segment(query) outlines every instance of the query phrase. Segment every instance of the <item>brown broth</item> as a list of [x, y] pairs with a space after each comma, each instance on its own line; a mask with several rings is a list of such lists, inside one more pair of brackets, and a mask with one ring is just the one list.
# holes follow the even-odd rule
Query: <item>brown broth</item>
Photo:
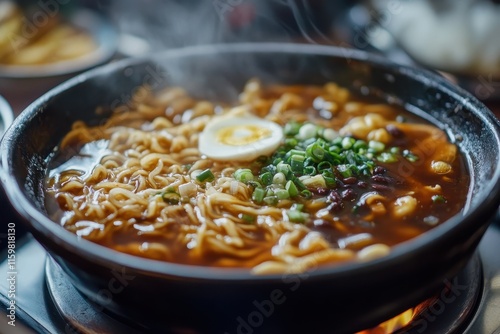
[[[302, 225], [313, 231], [319, 232], [333, 249], [349, 249], [357, 251], [368, 245], [379, 243], [392, 246], [413, 238], [444, 222], [461, 211], [467, 200], [469, 177], [464, 158], [442, 131], [400, 107], [350, 95], [344, 90], [335, 86], [326, 87], [306, 86], [271, 86], [264, 89], [257, 100], [250, 102], [257, 114], [264, 115], [282, 125], [292, 120], [303, 122], [307, 121], [338, 131], [354, 118], [369, 113], [382, 115], [386, 121], [382, 127], [391, 137], [386, 147], [398, 147], [400, 151], [409, 150], [419, 158], [412, 162], [398, 154], [398, 162], [386, 163], [378, 162], [372, 176], [344, 177], [337, 174], [337, 186], [332, 189], [312, 189], [313, 195], [312, 199], [301, 198], [280, 202], [279, 207], [287, 210], [296, 202], [303, 203], [310, 218]], [[183, 210], [174, 222], [164, 225], [160, 224], [157, 216], [149, 217], [144, 212], [123, 214], [100, 230], [94, 227], [87, 230], [75, 228], [75, 222], [67, 224], [72, 218], [67, 202], [55, 198], [64, 183], [76, 181], [95, 167], [95, 157], [102, 158], [107, 149], [96, 150], [95, 155], [84, 151], [93, 145], [93, 140], [110, 140], [111, 135], [104, 128], [99, 131], [103, 136], [92, 137], [87, 145], [80, 141], [69, 141], [65, 148], [61, 149], [52, 163], [47, 182], [47, 207], [54, 220], [76, 233], [95, 242], [114, 249], [139, 256], [172, 262], [211, 266], [244, 267], [250, 268], [274, 258], [273, 249], [277, 243], [264, 227], [265, 217], [261, 216], [251, 227], [242, 226], [248, 235], [245, 244], [236, 252], [223, 253], [215, 247], [206, 251], [201, 255], [191, 251], [192, 245], [180, 237], [195, 232], [196, 225]], [[182, 123], [178, 115], [183, 113], [182, 109], [172, 111], [172, 105], [157, 104], [154, 99], [150, 106], [159, 107], [155, 117], [145, 117], [143, 124], [137, 116], [118, 115], [120, 125], [133, 124], [132, 128], [149, 128], [156, 116], [164, 116], [167, 109], [167, 118], [174, 123]], [[220, 177], [224, 168], [251, 168], [256, 174], [259, 168], [253, 163], [212, 162], [211, 166], [216, 177]], [[397, 216], [394, 203], [404, 196], [411, 196], [417, 201], [416, 209], [410, 214]], [[382, 203], [386, 214], [375, 213], [363, 200], [370, 194], [377, 193], [384, 198], [375, 203]], [[452, 170], [444, 174], [436, 174], [430, 167], [434, 161], [446, 160]], [[83, 193], [79, 190], [69, 191], [76, 199], [95, 194], [96, 190], [90, 190], [96, 183], [88, 182]], [[277, 115], [267, 115], [281, 97], [288, 93], [292, 98], [283, 100], [284, 110]], [[334, 104], [330, 111], [318, 108], [319, 96]], [[60, 164], [76, 150], [88, 158], [73, 158], [68, 162]], [[326, 199], [327, 204], [315, 207], [315, 201]], [[214, 227], [221, 239], [225, 237], [220, 227]], [[196, 103], [191, 100], [185, 103], [189, 111]], [[189, 175], [188, 169], [179, 167], [181, 175]], [[135, 186], [140, 188], [141, 178], [139, 174], [136, 181]], [[71, 161], [78, 161], [79, 167], [71, 166]], [[292, 245], [299, 249], [299, 240]], [[440, 195], [437, 201], [432, 201], [435, 195]], [[195, 162], [184, 160], [185, 165]], [[157, 252], [154, 245], [161, 245]], [[252, 255], [239, 256], [245, 252]]]

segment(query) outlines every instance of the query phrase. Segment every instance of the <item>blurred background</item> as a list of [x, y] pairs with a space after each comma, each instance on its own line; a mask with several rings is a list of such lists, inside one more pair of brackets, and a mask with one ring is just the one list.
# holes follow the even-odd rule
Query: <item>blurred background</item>
[[[123, 58], [143, 55], [162, 50], [197, 44], [244, 42], [254, 41], [311, 43], [340, 46], [348, 51], [352, 48], [378, 53], [396, 62], [438, 71], [485, 102], [497, 113], [500, 96], [500, 0], [366, 0], [362, 1], [296, 0], [89, 0], [0, 0], [0, 95], [4, 96], [17, 114], [33, 100], [58, 83], [88, 68]], [[75, 26], [83, 36], [65, 29], [67, 34], [53, 28], [64, 23]], [[50, 41], [59, 38], [59, 44]]]

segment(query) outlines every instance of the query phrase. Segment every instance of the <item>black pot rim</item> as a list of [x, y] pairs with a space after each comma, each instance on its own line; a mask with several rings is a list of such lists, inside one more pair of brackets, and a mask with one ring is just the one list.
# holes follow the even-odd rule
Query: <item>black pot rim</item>
[[[6, 133], [1, 145], [2, 171], [2, 182], [8, 197], [17, 211], [28, 220], [31, 228], [52, 242], [66, 250], [95, 263], [109, 268], [120, 267], [154, 276], [163, 276], [199, 280], [274, 282], [282, 279], [283, 275], [253, 275], [248, 269], [236, 268], [219, 268], [169, 263], [142, 258], [119, 252], [78, 237], [55, 223], [38, 210], [24, 195], [18, 184], [10, 176], [12, 171], [9, 165], [13, 148], [12, 144], [18, 133], [16, 129], [39, 113], [43, 112], [43, 106], [54, 97], [94, 76], [111, 73], [127, 66], [157, 59], [219, 53], [288, 53], [338, 57], [343, 57], [347, 60], [365, 62], [406, 76], [436, 88], [451, 96], [476, 115], [495, 134], [496, 144], [500, 146], [500, 122], [484, 105], [468, 92], [455, 86], [439, 75], [424, 69], [395, 64], [380, 56], [357, 50], [339, 47], [305, 44], [271, 43], [236, 43], [229, 44], [193, 46], [161, 52], [154, 55], [126, 59], [94, 69], [77, 76], [54, 88], [35, 101], [23, 111]], [[417, 237], [393, 247], [389, 255], [369, 262], [352, 262], [340, 265], [327, 266], [311, 270], [308, 280], [364, 274], [373, 270], [381, 270], [395, 266], [402, 261], [409, 261], [429, 246], [438, 242], [451, 233], [455, 233], [472, 224], [483, 226], [496, 210], [500, 201], [500, 157], [497, 157], [497, 164], [490, 184], [482, 191], [481, 196], [464, 214], [457, 214], [444, 223]]]

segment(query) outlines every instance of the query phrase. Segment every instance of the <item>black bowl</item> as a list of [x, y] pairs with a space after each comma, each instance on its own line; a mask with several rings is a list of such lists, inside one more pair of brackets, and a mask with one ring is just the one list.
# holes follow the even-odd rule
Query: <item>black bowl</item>
[[[2, 137], [7, 129], [11, 124], [14, 118], [14, 115], [11, 107], [4, 98], [0, 94], [0, 138]], [[4, 221], [10, 221], [12, 214], [12, 209], [5, 195], [2, 187], [0, 187], [0, 211], [4, 216]], [[2, 250], [5, 247], [1, 247]]]
[[[30, 230], [67, 274], [80, 292], [95, 302], [96, 306], [153, 331], [177, 328], [190, 328], [204, 332], [250, 333], [255, 332], [279, 332], [340, 333], [357, 331], [393, 316], [430, 296], [466, 264], [481, 238], [500, 201], [500, 124], [487, 108], [472, 96], [433, 73], [390, 63], [386, 60], [363, 52], [332, 47], [294, 44], [234, 44], [195, 47], [170, 51], [147, 58], [126, 60], [87, 72], [55, 88], [37, 100], [17, 118], [1, 143], [3, 170], [2, 180], [10, 200], [25, 219]], [[302, 274], [255, 276], [242, 269], [221, 269], [164, 263], [120, 253], [79, 238], [49, 219], [45, 211], [43, 185], [49, 156], [76, 119], [98, 124], [107, 114], [94, 114], [96, 106], [112, 107], [126, 102], [138, 87], [147, 83], [155, 88], [168, 84], [183, 86], [194, 95], [207, 98], [235, 100], [244, 83], [255, 75], [265, 82], [315, 84], [333, 81], [351, 89], [367, 91], [404, 105], [409, 110], [434, 122], [454, 138], [467, 160], [471, 176], [469, 199], [463, 211], [429, 232], [393, 248], [389, 256], [365, 263], [351, 263], [339, 266], [316, 268]]]

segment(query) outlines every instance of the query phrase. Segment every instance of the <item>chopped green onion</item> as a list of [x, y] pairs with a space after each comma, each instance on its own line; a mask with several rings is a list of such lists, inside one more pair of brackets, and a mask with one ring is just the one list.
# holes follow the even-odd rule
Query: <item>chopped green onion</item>
[[291, 123], [287, 123], [284, 128], [284, 134], [288, 136], [293, 136], [298, 134], [301, 127], [300, 124], [299, 124], [295, 122], [289, 122]]
[[275, 159], [274, 158], [273, 163], [275, 165], [277, 165], [283, 161], [284, 160], [280, 157], [279, 157]]
[[303, 171], [303, 174], [306, 175], [312, 175], [310, 176], [316, 175], [317, 172], [315, 167], [313, 166], [306, 166]]
[[254, 223], [256, 219], [256, 217], [255, 216], [243, 213], [240, 213], [238, 216], [243, 222], [248, 223]]
[[294, 197], [298, 195], [298, 191], [297, 187], [293, 181], [290, 180], [286, 182], [285, 188], [288, 192], [290, 196], [290, 197]]
[[239, 169], [235, 171], [234, 174], [235, 179], [241, 182], [246, 183], [249, 181], [253, 181], [254, 180], [254, 176], [251, 171], [250, 169]]
[[343, 139], [341, 144], [343, 149], [347, 150], [351, 148], [355, 144], [356, 140], [354, 138], [348, 137], [343, 138]]
[[291, 156], [297, 155], [300, 156], [304, 157], [306, 156], [306, 152], [302, 150], [292, 149], [287, 153]]
[[354, 150], [359, 152], [359, 150], [363, 149], [367, 149], [368, 147], [367, 143], [365, 141], [361, 140], [358, 140], [354, 143], [353, 148]]
[[322, 161], [325, 155], [325, 150], [320, 146], [318, 142], [316, 142], [306, 147], [306, 152], [307, 156], [317, 163]]
[[286, 213], [289, 220], [290, 221], [296, 223], [305, 223], [306, 219], [307, 221], [308, 216], [307, 214], [296, 210], [287, 210]]
[[274, 196], [275, 194], [275, 192], [273, 188], [268, 187], [266, 192], [266, 196]]
[[341, 175], [345, 178], [350, 177], [352, 176], [352, 172], [348, 165], [342, 164], [344, 165], [339, 165], [338, 164], [337, 169]]
[[290, 179], [295, 184], [297, 188], [297, 189], [302, 190], [306, 189], [305, 185], [294, 175], [292, 175]]
[[332, 166], [333, 165], [329, 162], [327, 161], [323, 161], [319, 163], [317, 167], [318, 172], [327, 170], [331, 170]]
[[323, 177], [327, 186], [330, 188], [332, 188], [336, 187], [336, 183], [337, 185], [335, 178], [330, 176], [325, 176], [323, 173]]
[[338, 146], [334, 145], [333, 145], [329, 147], [329, 152], [334, 153], [340, 153], [342, 150], [343, 149]]
[[304, 204], [296, 203], [295, 203], [291, 206], [290, 210], [301, 211], [303, 211], [304, 207]]
[[262, 168], [261, 173], [267, 173], [267, 172], [273, 175], [276, 173], [277, 169], [275, 165], [271, 164], [268, 165]]
[[363, 161], [361, 158], [352, 151], [348, 151], [345, 153], [345, 157], [348, 163], [352, 165], [357, 165], [358, 163], [362, 163]]
[[261, 182], [265, 185], [270, 185], [272, 183], [273, 177], [272, 173], [270, 172], [266, 172], [262, 174], [261, 174], [259, 178], [260, 178]]
[[384, 163], [393, 163], [398, 161], [398, 160], [394, 154], [386, 152], [382, 152], [378, 157], [377, 155], [377, 160]]
[[372, 140], [368, 143], [369, 148], [376, 152], [380, 152], [384, 151], [385, 147], [385, 145], [384, 143]]
[[311, 198], [312, 196], [312, 192], [310, 190], [306, 189], [305, 189], [303, 190], [302, 190], [300, 194], [301, 194], [301, 196], [307, 199]]
[[176, 205], [174, 204], [179, 204], [180, 200], [180, 195], [171, 188], [169, 188], [164, 192], [162, 193], [162, 197], [163, 201], [169, 204]]
[[390, 150], [391, 153], [395, 154], [399, 154], [400, 152], [400, 151], [399, 147], [391, 147]]
[[340, 147], [342, 146], [342, 142], [344, 139], [344, 137], [339, 137], [335, 138], [332, 142], [332, 144], [337, 146]]
[[213, 174], [210, 169], [207, 169], [203, 171], [196, 176], [196, 180], [199, 182], [210, 182], [214, 180], [215, 178]]
[[304, 167], [311, 166], [315, 166], [316, 164], [312, 158], [309, 157], [305, 159], [304, 162]]
[[306, 123], [300, 127], [299, 132], [297, 136], [298, 138], [303, 140], [315, 137], [317, 133], [317, 126], [314, 125], [309, 123]]
[[277, 171], [283, 173], [284, 175], [288, 175], [288, 174], [291, 170], [291, 166], [287, 164], [283, 163], [279, 163], [277, 166]]
[[267, 196], [265, 197], [264, 197], [263, 201], [268, 205], [274, 206], [274, 205], [278, 204], [278, 197], [276, 196]]
[[257, 181], [248, 181], [247, 184], [255, 188], [262, 188], [262, 185]]
[[[377, 162], [389, 163], [398, 161], [401, 154], [398, 147], [386, 147], [384, 143], [374, 140], [369, 141], [359, 140], [352, 137], [342, 137], [334, 130], [308, 123], [302, 124], [290, 121], [284, 128], [286, 138], [284, 144], [279, 147], [272, 156], [262, 160], [268, 165], [255, 166], [250, 169], [235, 171], [235, 178], [253, 187], [252, 199], [257, 203], [265, 203], [269, 205], [279, 204], [280, 200], [301, 195], [306, 200], [314, 196], [311, 190], [322, 188], [332, 189], [338, 186], [339, 179], [355, 176], [371, 176]], [[408, 159], [419, 159], [408, 150], [402, 154]], [[260, 167], [260, 171], [257, 176], [252, 174], [251, 170], [256, 170]]]
[[290, 163], [292, 171], [292, 172], [296, 173], [300, 173], [303, 170], [305, 157], [301, 155], [299, 155], [295, 154], [291, 156]]
[[252, 194], [252, 200], [257, 203], [259, 204], [262, 203], [263, 200], [265, 196], [266, 192], [264, 189], [260, 188], [255, 188]]
[[330, 141], [331, 141], [338, 137], [339, 135], [335, 130], [328, 128], [326, 129], [324, 129], [321, 133], [321, 135], [325, 140]]
[[285, 175], [281, 172], [279, 172], [275, 174], [273, 178], [273, 184], [280, 185], [284, 185], [286, 183], [286, 179]]
[[402, 155], [409, 161], [411, 162], [415, 162], [419, 160], [419, 157], [410, 151], [408, 150], [404, 150]]
[[295, 147], [298, 143], [297, 139], [293, 138], [286, 138], [285, 141], [285, 146], [290, 147]]
[[447, 201], [445, 197], [441, 195], [433, 195], [432, 198], [433, 203], [446, 203]]
[[290, 198], [290, 195], [288, 191], [284, 189], [277, 189], [276, 191], [275, 189], [275, 194], [278, 199], [281, 200]]

